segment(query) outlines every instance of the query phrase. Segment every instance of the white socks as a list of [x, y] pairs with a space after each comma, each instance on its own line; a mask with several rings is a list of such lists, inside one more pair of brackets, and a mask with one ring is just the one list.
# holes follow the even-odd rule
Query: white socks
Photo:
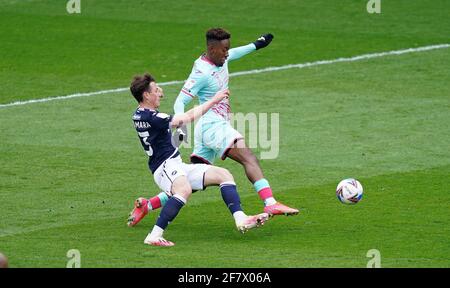
[[158, 226], [156, 225], [155, 225], [150, 233], [147, 235], [146, 240], [149, 239], [155, 239], [161, 237], [162, 237], [164, 230]]
[[242, 211], [235, 211], [237, 212], [233, 213], [233, 217], [234, 217], [236, 223], [240, 223], [244, 221], [247, 217], [247, 215]]

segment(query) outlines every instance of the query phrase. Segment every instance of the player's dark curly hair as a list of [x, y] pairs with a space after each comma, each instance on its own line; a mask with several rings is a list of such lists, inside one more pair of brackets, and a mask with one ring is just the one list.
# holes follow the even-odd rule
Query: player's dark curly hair
[[231, 35], [229, 32], [224, 29], [220, 28], [211, 28], [206, 32], [206, 36], [207, 44], [209, 44], [213, 42], [222, 41], [220, 40], [230, 39]]
[[155, 79], [148, 73], [146, 73], [142, 76], [138, 75], [133, 77], [134, 78], [130, 86], [130, 90], [132, 94], [137, 101], [139, 103], [143, 101], [143, 94], [145, 91], [149, 91], [151, 82], [155, 82]]

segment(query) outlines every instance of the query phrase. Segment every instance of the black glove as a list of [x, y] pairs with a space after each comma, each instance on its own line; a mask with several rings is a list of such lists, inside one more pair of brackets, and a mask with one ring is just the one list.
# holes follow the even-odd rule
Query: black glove
[[252, 43], [256, 46], [256, 50], [263, 48], [269, 45], [274, 37], [273, 35], [269, 33], [270, 34], [265, 34], [260, 37], [254, 42]]

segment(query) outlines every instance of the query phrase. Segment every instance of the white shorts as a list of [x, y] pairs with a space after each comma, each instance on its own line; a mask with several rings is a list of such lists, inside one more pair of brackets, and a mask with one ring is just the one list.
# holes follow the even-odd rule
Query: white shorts
[[154, 174], [154, 179], [156, 184], [168, 195], [172, 195], [172, 185], [176, 178], [182, 176], [186, 176], [193, 190], [204, 190], [204, 173], [212, 166], [204, 164], [189, 164], [183, 163], [181, 157], [177, 155], [177, 157], [169, 159], [163, 162], [156, 170]]

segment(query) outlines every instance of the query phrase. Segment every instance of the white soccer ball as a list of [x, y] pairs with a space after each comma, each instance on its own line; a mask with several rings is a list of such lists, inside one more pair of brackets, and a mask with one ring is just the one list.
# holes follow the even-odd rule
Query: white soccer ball
[[336, 193], [337, 197], [342, 203], [347, 204], [354, 204], [358, 203], [361, 199], [363, 195], [363, 188], [360, 182], [357, 180], [353, 178], [349, 178], [341, 181], [338, 185], [336, 189]]

